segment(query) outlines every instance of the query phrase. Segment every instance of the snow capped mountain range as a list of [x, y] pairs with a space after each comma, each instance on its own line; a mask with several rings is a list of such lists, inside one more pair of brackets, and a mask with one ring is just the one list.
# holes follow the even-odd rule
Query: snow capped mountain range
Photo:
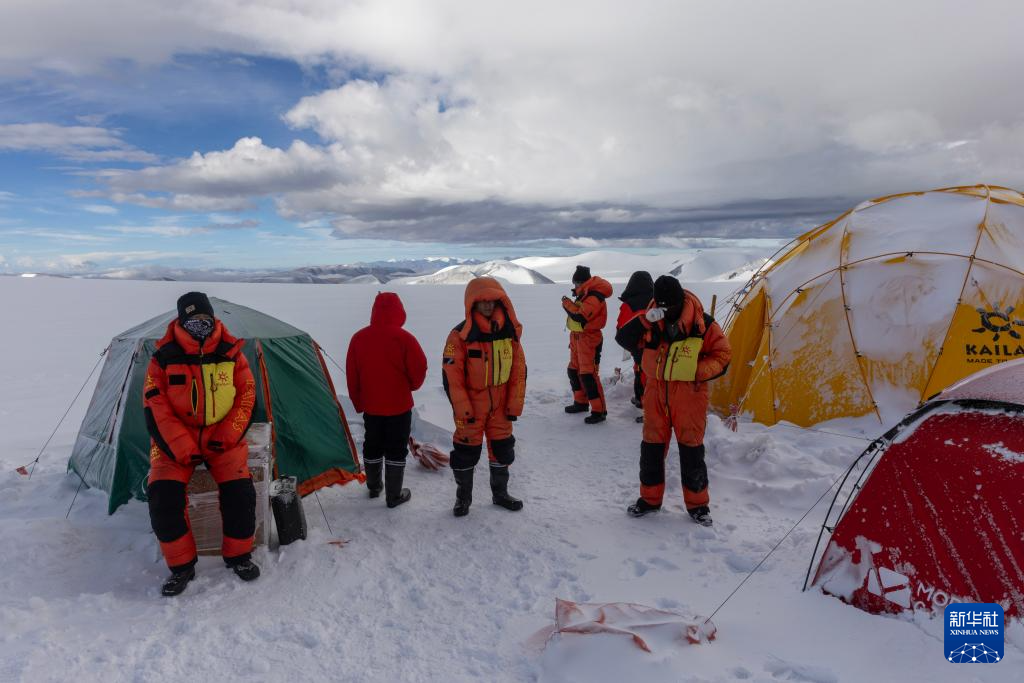
[[685, 282], [744, 282], [775, 253], [775, 246], [724, 246], [687, 249], [668, 249], [660, 253], [650, 254], [616, 251], [591, 251], [569, 256], [530, 256], [508, 260], [481, 261], [448, 257], [411, 260], [394, 260], [363, 263], [304, 267], [289, 269], [189, 269], [155, 265], [136, 268], [100, 271], [88, 269], [56, 276], [96, 279], [213, 282], [333, 284], [381, 285], [386, 284], [465, 284], [474, 277], [489, 276], [514, 285], [568, 283], [577, 265], [587, 265], [593, 274], [615, 283], [625, 283], [634, 271], [645, 270], [656, 276], [667, 273], [677, 276]]
[[464, 284], [477, 277], [493, 277], [511, 284], [553, 284], [553, 280], [534, 270], [512, 261], [495, 260], [479, 264], [470, 264], [449, 266], [429, 275], [408, 279], [405, 284]]

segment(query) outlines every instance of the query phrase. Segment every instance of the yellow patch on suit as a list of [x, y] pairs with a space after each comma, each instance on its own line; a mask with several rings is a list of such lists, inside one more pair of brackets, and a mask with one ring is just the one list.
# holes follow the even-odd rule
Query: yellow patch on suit
[[224, 362], [203, 364], [202, 368], [205, 393], [205, 425], [211, 425], [221, 421], [230, 411], [234, 404], [236, 392], [233, 382], [235, 364], [233, 360]]
[[699, 355], [704, 340], [699, 337], [691, 337], [672, 343], [668, 349], [664, 361], [663, 379], [667, 381], [695, 381]]
[[510, 376], [513, 363], [513, 345], [511, 339], [500, 339], [492, 342], [492, 384], [496, 386], [502, 385], [508, 382]]

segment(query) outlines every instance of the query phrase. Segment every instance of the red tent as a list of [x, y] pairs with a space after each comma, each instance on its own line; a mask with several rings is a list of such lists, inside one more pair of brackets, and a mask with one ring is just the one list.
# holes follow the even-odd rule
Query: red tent
[[873, 443], [850, 468], [826, 518], [807, 577], [818, 563], [811, 585], [869, 612], [940, 611], [950, 602], [999, 602], [1008, 617], [1024, 616], [1024, 359], [1003, 363], [969, 377], [936, 396]]

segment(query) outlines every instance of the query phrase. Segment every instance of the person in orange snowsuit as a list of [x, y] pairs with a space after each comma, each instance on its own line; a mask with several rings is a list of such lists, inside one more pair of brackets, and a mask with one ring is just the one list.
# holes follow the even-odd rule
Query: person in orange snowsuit
[[456, 498], [453, 514], [458, 517], [468, 514], [472, 498], [474, 468], [481, 456], [484, 436], [487, 440], [492, 503], [513, 511], [523, 509], [522, 501], [508, 495], [509, 467], [515, 459], [513, 423], [523, 412], [527, 372], [525, 358], [520, 342], [522, 328], [509, 298], [499, 282], [490, 277], [480, 277], [468, 282], [465, 293], [465, 318], [449, 334], [443, 352], [442, 368], [444, 388], [452, 406], [455, 426], [450, 464], [457, 485]]
[[191, 291], [177, 301], [178, 316], [160, 339], [149, 364], [143, 392], [145, 421], [151, 438], [148, 501], [152, 526], [172, 575], [162, 587], [163, 596], [179, 595], [195, 575], [196, 549], [186, 510], [186, 487], [197, 464], [204, 464], [218, 484], [223, 526], [222, 554], [226, 564], [246, 582], [259, 578], [259, 568], [251, 559], [255, 530], [256, 494], [248, 465], [248, 445], [245, 438], [256, 402], [256, 384], [242, 349], [244, 341], [233, 337], [215, 315], [207, 295]]
[[578, 265], [572, 278], [574, 298], [562, 296], [562, 305], [568, 316], [566, 325], [570, 333], [570, 358], [567, 372], [573, 394], [573, 403], [565, 408], [566, 413], [580, 413], [590, 410], [590, 414], [584, 421], [589, 424], [595, 424], [606, 420], [607, 410], [599, 370], [603, 341], [603, 329], [607, 321], [607, 307], [606, 300], [612, 293], [612, 286], [604, 279], [591, 275], [589, 267]]
[[661, 509], [665, 485], [665, 461], [673, 432], [678, 442], [684, 503], [693, 520], [705, 526], [712, 525], [704, 442], [708, 403], [708, 381], [725, 374], [731, 357], [729, 341], [713, 318], [705, 313], [701, 301], [691, 292], [685, 291], [677, 279], [670, 276], [660, 276], [654, 284], [654, 300], [643, 318], [646, 333], [642, 364], [647, 381], [643, 397], [644, 424], [640, 460], [640, 497], [627, 511], [638, 517]]

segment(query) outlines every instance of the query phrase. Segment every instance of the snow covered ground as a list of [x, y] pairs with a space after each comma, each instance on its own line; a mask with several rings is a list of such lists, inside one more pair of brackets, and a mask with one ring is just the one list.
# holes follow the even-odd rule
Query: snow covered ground
[[[624, 507], [636, 498], [639, 432], [626, 383], [609, 387], [610, 420], [591, 427], [561, 411], [568, 398], [565, 334], [559, 300], [564, 284], [509, 287], [525, 329], [524, 343], [530, 368], [527, 410], [515, 429], [519, 448], [510, 490], [526, 500], [525, 511], [513, 514], [488, 504], [485, 467], [477, 475], [484, 488], [466, 519], [451, 517], [454, 488], [450, 475], [409, 467], [410, 504], [391, 511], [356, 485], [322, 491], [319, 498], [335, 535], [329, 534], [314, 498], [305, 501], [312, 534], [307, 542], [256, 554], [265, 574], [255, 585], [241, 584], [214, 559], [201, 559], [198, 578], [179, 599], [162, 599], [157, 591], [165, 573], [144, 505], [134, 501], [108, 518], [104, 493], [85, 489], [65, 521], [78, 482], [64, 467], [92, 388], [87, 389], [44, 454], [32, 480], [12, 471], [33, 459], [112, 335], [173, 306], [177, 296], [193, 286], [180, 283], [0, 278], [5, 323], [0, 378], [0, 681], [134, 680], [547, 681], [1006, 681], [1022, 679], [1024, 641], [1019, 624], [1011, 625], [1004, 662], [965, 670], [944, 660], [941, 619], [909, 620], [869, 615], [822, 594], [799, 592], [824, 508], [822, 503], [715, 617], [719, 638], [708, 645], [657, 648], [649, 655], [616, 635], [563, 636], [540, 648], [534, 635], [552, 622], [556, 597], [579, 601], [627, 601], [703, 616], [711, 613], [838, 476], [867, 442], [788, 427], [744, 425], [735, 434], [712, 418], [708, 437], [714, 529], [698, 528], [683, 513], [675, 451], [669, 459], [667, 511], [638, 520], [625, 516]], [[307, 330], [340, 362], [351, 333], [366, 322], [376, 287], [216, 283], [194, 287], [271, 314]], [[421, 339], [433, 367], [417, 402], [421, 416], [447, 428], [450, 418], [439, 378], [438, 361], [446, 332], [462, 315], [462, 287], [397, 287], [409, 312], [408, 328]], [[730, 292], [735, 282], [701, 283], [693, 287], [705, 299]], [[602, 370], [606, 378], [625, 365], [609, 343]], [[884, 428], [869, 422], [841, 427], [870, 439]], [[334, 537], [349, 541], [343, 548], [326, 543]]]

